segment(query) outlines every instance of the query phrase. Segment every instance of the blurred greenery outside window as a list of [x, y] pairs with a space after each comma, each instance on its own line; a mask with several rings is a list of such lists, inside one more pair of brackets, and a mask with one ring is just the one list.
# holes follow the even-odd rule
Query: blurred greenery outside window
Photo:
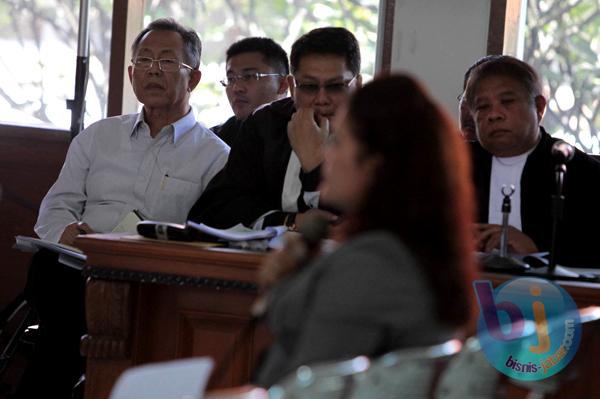
[[[74, 98], [75, 75], [77, 52], [77, 38], [79, 15], [79, 0], [0, 0], [0, 93], [0, 123], [56, 128], [69, 130], [71, 113], [66, 107], [66, 100]], [[105, 117], [107, 100], [112, 14], [112, 0], [92, 0], [90, 4], [89, 17], [90, 47], [89, 78], [87, 87], [85, 125]]]
[[233, 115], [224, 90], [219, 81], [225, 77], [225, 54], [228, 47], [236, 41], [248, 36], [263, 36], [270, 37], [282, 46], [289, 55], [293, 42], [301, 35], [315, 28], [325, 26], [342, 26], [354, 33], [361, 46], [363, 82], [372, 79], [375, 61], [379, 0], [323, 0], [318, 2], [307, 0], [276, 0], [266, 1], [244, 0], [147, 0], [144, 16], [144, 25], [159, 17], [173, 17], [184, 25], [196, 29], [202, 41], [203, 47], [200, 68], [203, 74], [199, 85], [192, 94], [191, 102], [199, 120], [210, 127], [223, 122]]
[[[292, 43], [302, 34], [314, 28], [324, 26], [344, 26], [355, 34], [361, 45], [364, 82], [372, 78], [375, 60], [379, 0], [328, 0], [316, 2], [301, 0], [256, 1], [252, 0], [146, 0], [143, 24], [160, 17], [173, 17], [184, 25], [194, 28], [200, 35], [203, 45], [201, 70], [203, 74], [201, 83], [192, 94], [192, 105], [200, 121], [209, 126], [224, 122], [232, 113], [223, 88], [218, 82], [225, 76], [225, 53], [230, 44], [246, 36], [267, 36], [273, 38], [289, 53]], [[0, 0], [0, 45], [3, 50], [0, 55], [0, 123], [56, 128], [69, 130], [71, 113], [66, 107], [66, 99], [73, 99], [76, 60], [79, 0]], [[112, 0], [91, 0], [90, 5], [90, 71], [86, 97], [85, 127], [106, 116], [112, 16]]]
[[548, 107], [542, 123], [548, 132], [573, 144], [586, 152], [600, 155], [600, 0], [528, 0], [523, 59], [534, 67], [543, 79], [546, 93], [549, 97]]

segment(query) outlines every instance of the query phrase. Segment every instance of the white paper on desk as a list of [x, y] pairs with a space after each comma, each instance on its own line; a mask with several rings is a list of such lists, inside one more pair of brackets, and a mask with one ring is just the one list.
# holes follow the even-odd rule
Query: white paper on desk
[[201, 399], [213, 367], [213, 359], [206, 357], [200, 357], [143, 365], [128, 369], [118, 379], [111, 392], [110, 399]]
[[63, 244], [43, 240], [38, 238], [26, 236], [19, 236], [15, 236], [15, 243], [14, 248], [18, 249], [24, 252], [36, 252], [42, 248], [53, 251], [59, 254], [59, 262], [71, 267], [78, 269], [82, 269], [86, 259], [86, 255], [79, 249], [75, 247]]
[[112, 231], [114, 233], [137, 233], [137, 223], [142, 220], [135, 212], [131, 211], [124, 217], [121, 221]]
[[597, 277], [600, 277], [600, 269], [598, 268], [588, 268], [572, 267], [568, 267], [568, 271], [569, 270], [575, 273], [582, 274], [589, 274], [593, 275]]
[[265, 239], [269, 239], [281, 234], [288, 229], [284, 226], [268, 227], [263, 230], [254, 230], [246, 227], [240, 223], [228, 229], [219, 229], [211, 227], [201, 223], [196, 223], [191, 221], [187, 221], [186, 225], [199, 231], [214, 237], [220, 238], [229, 241], [245, 241]]

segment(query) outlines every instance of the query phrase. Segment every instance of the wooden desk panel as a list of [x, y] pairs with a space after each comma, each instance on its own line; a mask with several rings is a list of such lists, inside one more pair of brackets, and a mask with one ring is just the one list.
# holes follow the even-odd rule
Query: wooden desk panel
[[121, 239], [120, 235], [90, 235], [77, 240], [77, 244], [89, 256], [85, 272], [89, 276], [86, 291], [88, 334], [82, 338], [82, 352], [87, 358], [86, 383], [86, 398], [107, 398], [116, 379], [126, 368], [139, 364], [193, 356], [212, 356], [216, 364], [209, 386], [215, 388], [238, 386], [248, 382], [260, 353], [270, 343], [270, 336], [265, 326], [252, 320], [249, 315], [249, 310], [256, 297], [255, 274], [263, 255], [222, 249], [203, 249], [180, 243], [167, 243], [143, 240], [135, 241]]
[[[272, 340], [263, 324], [254, 325], [249, 316], [249, 309], [255, 298], [256, 272], [263, 255], [220, 249], [201, 249], [184, 244], [126, 240], [117, 235], [104, 235], [91, 235], [77, 239], [76, 245], [86, 252], [89, 261], [85, 273], [89, 275], [86, 296], [88, 335], [82, 339], [82, 351], [87, 358], [86, 399], [107, 398], [114, 382], [125, 369], [138, 364], [192, 356], [212, 356], [216, 361], [216, 369], [210, 384], [210, 388], [231, 387], [247, 383], [260, 353]], [[593, 383], [595, 376], [600, 375], [600, 364], [594, 360], [600, 353], [600, 322], [584, 326], [581, 345], [575, 359], [561, 374], [570, 374], [559, 393], [550, 398], [577, 398], [600, 397], [600, 388]], [[578, 306], [600, 305], [600, 284], [569, 282], [559, 282], [571, 294]], [[485, 273], [480, 278], [491, 280], [496, 285], [515, 276]], [[512, 386], [507, 393], [508, 398], [524, 397], [522, 389]]]
[[[596, 383], [595, 378], [600, 375], [600, 363], [597, 359], [600, 355], [600, 322], [596, 321], [588, 324], [582, 324], [582, 334], [579, 348], [573, 360], [562, 370], [556, 376], [561, 382], [559, 391], [552, 395], [543, 396], [548, 399], [575, 399], [600, 398], [600, 385]], [[600, 306], [600, 283], [595, 283], [568, 281], [555, 281], [569, 293], [579, 308], [590, 306]], [[490, 280], [495, 287], [508, 280], [520, 276], [514, 276], [495, 273], [483, 273], [481, 279]], [[510, 399], [526, 397], [526, 391], [514, 385], [507, 386], [507, 393], [505, 397]]]
[[[569, 293], [579, 308], [589, 306], [600, 306], [600, 283], [569, 281], [554, 281]], [[495, 287], [511, 279], [519, 277], [537, 277], [535, 276], [522, 276], [485, 272], [481, 274], [480, 279], [486, 280], [490, 280]]]

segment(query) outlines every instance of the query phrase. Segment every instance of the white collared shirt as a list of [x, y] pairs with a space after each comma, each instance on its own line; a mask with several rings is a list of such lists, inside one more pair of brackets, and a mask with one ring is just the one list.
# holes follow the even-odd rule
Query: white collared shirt
[[[292, 150], [288, 163], [285, 176], [281, 199], [281, 211], [293, 213], [298, 213], [298, 201], [301, 194], [305, 203], [310, 209], [319, 207], [320, 191], [302, 191], [302, 183], [300, 178], [301, 168], [301, 164], [296, 153]], [[276, 210], [271, 210], [260, 216], [252, 225], [252, 229], [263, 229], [264, 219], [270, 214], [278, 211]]]
[[189, 210], [214, 176], [226, 163], [230, 148], [197, 120], [191, 111], [181, 119], [165, 127], [152, 139], [150, 130], [141, 113], [108, 118], [93, 124], [83, 131], [72, 141], [59, 177], [42, 201], [35, 230], [42, 239], [57, 242], [66, 226], [77, 221], [85, 221], [95, 232], [110, 232], [131, 210], [138, 210], [146, 219], [178, 223], [184, 223]]

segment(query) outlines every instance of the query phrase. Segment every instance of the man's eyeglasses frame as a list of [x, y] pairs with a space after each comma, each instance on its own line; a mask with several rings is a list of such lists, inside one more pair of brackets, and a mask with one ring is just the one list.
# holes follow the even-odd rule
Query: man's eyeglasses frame
[[260, 73], [256, 72], [254, 73], [247, 73], [228, 76], [220, 81], [221, 85], [226, 88], [231, 87], [237, 83], [241, 82], [246, 84], [253, 81], [257, 81], [264, 77], [273, 76], [283, 77], [284, 75], [277, 73]]
[[[159, 69], [163, 72], [174, 72], [179, 70], [183, 67], [192, 70], [196, 69], [191, 66], [176, 59], [168, 58], [154, 59], [150, 57], [136, 57], [131, 60], [133, 67], [138, 69], [145, 70], [151, 69], [155, 62], [158, 64]], [[142, 62], [150, 62], [148, 66], [143, 66]], [[174, 66], [170, 67], [165, 68], [165, 65], [172, 65]], [[178, 65], [176, 67], [173, 65]]]
[[331, 95], [339, 94], [343, 92], [348, 90], [355, 80], [357, 79], [358, 75], [356, 75], [350, 79], [350, 80], [338, 83], [329, 83], [324, 85], [313, 83], [298, 83], [294, 77], [294, 87], [299, 90], [308, 95], [317, 95], [322, 88], [327, 93]]

